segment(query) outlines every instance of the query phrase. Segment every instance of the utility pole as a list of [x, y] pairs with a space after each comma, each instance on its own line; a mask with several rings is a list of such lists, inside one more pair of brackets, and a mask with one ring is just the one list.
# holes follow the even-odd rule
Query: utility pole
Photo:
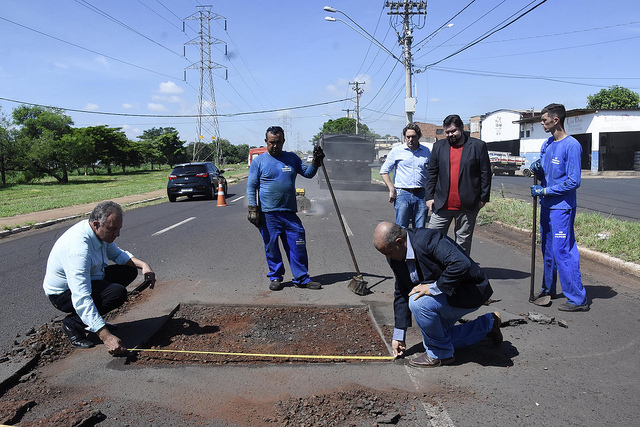
[[360, 96], [364, 91], [364, 89], [360, 88], [359, 85], [361, 85], [366, 84], [363, 82], [350, 82], [349, 85], [354, 85], [354, 90], [356, 93], [356, 106], [355, 110], [356, 114], [356, 135], [359, 134], [359, 102]]
[[426, 16], [427, 12], [427, 1], [416, 1], [404, 0], [402, 1], [386, 1], [385, 7], [389, 7], [388, 15], [399, 15], [403, 17], [403, 28], [401, 36], [396, 30], [398, 38], [399, 44], [403, 46], [405, 73], [405, 104], [406, 124], [413, 122], [413, 115], [415, 112], [416, 99], [412, 96], [412, 65], [411, 46], [413, 39], [413, 32], [412, 17], [415, 15]]
[[211, 61], [211, 44], [225, 44], [225, 55], [226, 53], [226, 46], [225, 42], [211, 37], [210, 24], [211, 19], [226, 19], [221, 16], [211, 12], [211, 6], [197, 6], [198, 12], [184, 19], [186, 20], [199, 20], [199, 36], [184, 45], [196, 44], [200, 46], [200, 61], [189, 66], [185, 69], [184, 79], [186, 82], [186, 69], [199, 69], [200, 73], [200, 78], [198, 98], [198, 113], [196, 127], [196, 137], [193, 149], [193, 161], [200, 160], [198, 154], [198, 142], [206, 143], [207, 136], [214, 144], [213, 156], [216, 165], [220, 166], [221, 155], [220, 136], [212, 73], [212, 69], [227, 68]]

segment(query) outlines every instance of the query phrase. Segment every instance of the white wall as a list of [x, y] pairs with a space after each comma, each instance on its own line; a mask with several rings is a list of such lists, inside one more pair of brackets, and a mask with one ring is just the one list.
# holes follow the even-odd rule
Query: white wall
[[481, 137], [480, 139], [487, 143], [492, 142], [515, 140], [520, 139], [520, 125], [512, 122], [522, 119], [519, 112], [508, 110], [499, 110], [486, 116], [482, 121], [481, 132]]

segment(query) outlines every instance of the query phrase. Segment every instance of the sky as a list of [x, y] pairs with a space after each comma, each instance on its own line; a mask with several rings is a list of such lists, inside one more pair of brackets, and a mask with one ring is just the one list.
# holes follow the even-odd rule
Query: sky
[[[396, 31], [402, 32], [401, 21], [389, 13], [384, 0], [213, 0], [206, 2], [195, 0], [2, 0], [0, 10], [0, 113], [9, 118], [13, 109], [24, 103], [58, 107], [73, 119], [75, 127], [104, 125], [121, 128], [133, 141], [145, 130], [157, 127], [175, 127], [184, 142], [196, 140], [200, 74], [197, 66], [200, 60], [198, 6], [207, 6], [217, 18], [210, 21], [211, 35], [217, 42], [211, 46], [212, 75], [220, 136], [234, 144], [263, 145], [265, 129], [273, 124], [285, 127], [287, 150], [310, 150], [310, 141], [327, 120], [353, 115], [356, 106], [353, 82], [361, 82], [360, 121], [378, 134], [400, 136], [404, 125], [405, 67], [390, 55], [403, 59]], [[539, 109], [552, 102], [562, 103], [569, 109], [586, 107], [587, 97], [615, 84], [640, 92], [640, 3], [636, 0], [428, 0], [426, 16], [413, 18], [413, 93], [417, 101], [414, 121], [438, 124], [449, 114], [459, 114], [466, 123], [470, 117], [502, 109]], [[366, 32], [386, 48], [382, 50], [366, 38]], [[329, 5], [343, 13], [329, 13], [322, 9]], [[335, 22], [325, 21], [326, 16], [337, 18]], [[516, 18], [541, 2], [533, 11]], [[472, 44], [497, 29], [484, 40]]]

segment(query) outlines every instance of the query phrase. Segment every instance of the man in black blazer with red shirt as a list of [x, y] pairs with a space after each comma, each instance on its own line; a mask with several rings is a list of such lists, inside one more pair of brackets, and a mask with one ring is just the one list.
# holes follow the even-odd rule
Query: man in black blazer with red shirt
[[489, 299], [493, 292], [486, 274], [453, 240], [436, 230], [422, 228], [408, 230], [390, 222], [382, 222], [376, 228], [374, 235], [374, 247], [386, 256], [395, 276], [394, 311], [395, 319], [392, 346], [394, 357], [404, 356], [406, 330], [412, 323], [412, 314], [422, 334], [425, 353], [409, 361], [410, 365], [418, 367], [434, 367], [454, 363], [454, 348], [468, 346], [487, 338], [492, 345], [499, 345], [503, 339], [500, 329], [501, 318], [498, 312], [485, 314], [472, 321], [456, 326], [458, 319], [476, 310]]
[[464, 132], [464, 125], [459, 115], [448, 115], [443, 122], [444, 131], [447, 139], [437, 141], [433, 147], [427, 172], [426, 191], [427, 206], [433, 211], [427, 228], [439, 229], [445, 236], [452, 221], [454, 221], [455, 241], [470, 255], [472, 237], [478, 212], [490, 200], [491, 178], [491, 167], [486, 144]]

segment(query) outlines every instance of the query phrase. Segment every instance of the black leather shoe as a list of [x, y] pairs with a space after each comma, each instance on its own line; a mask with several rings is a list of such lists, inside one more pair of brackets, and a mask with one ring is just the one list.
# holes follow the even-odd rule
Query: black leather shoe
[[69, 339], [72, 346], [78, 348], [86, 349], [94, 347], [94, 343], [86, 339], [84, 332], [79, 332], [66, 325], [63, 324], [62, 327], [63, 332], [67, 335]]
[[409, 363], [411, 366], [423, 368], [431, 368], [446, 365], [452, 364], [455, 360], [454, 356], [448, 358], [442, 359], [437, 359], [431, 358], [425, 351], [425, 353], [413, 359], [409, 360]]
[[493, 319], [493, 323], [492, 328], [487, 335], [487, 339], [489, 340], [489, 347], [498, 347], [503, 341], [503, 337], [502, 333], [500, 329], [501, 325], [501, 315], [497, 312], [492, 312]]
[[269, 286], [269, 289], [273, 291], [279, 291], [283, 289], [283, 286], [281, 281], [276, 279], [277, 280], [272, 280]]
[[580, 305], [576, 305], [569, 303], [564, 303], [559, 305], [558, 310], [563, 311], [570, 312], [574, 312], [589, 311], [590, 307], [586, 304]]
[[295, 286], [299, 288], [304, 288], [314, 290], [318, 290], [322, 289], [322, 285], [320, 283], [312, 281], [311, 281], [304, 284], [296, 284]]

